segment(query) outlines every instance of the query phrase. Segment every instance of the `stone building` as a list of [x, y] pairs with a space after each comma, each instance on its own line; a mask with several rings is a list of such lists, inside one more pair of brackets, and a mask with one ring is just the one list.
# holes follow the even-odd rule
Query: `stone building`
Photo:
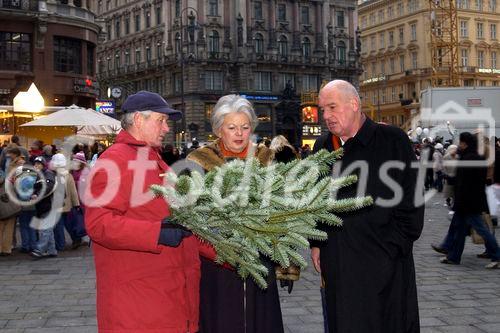
[[[360, 79], [361, 93], [364, 103], [364, 110], [372, 114], [381, 121], [409, 129], [412, 112], [417, 111], [420, 92], [431, 85], [432, 65], [431, 55], [430, 6], [428, 0], [393, 1], [389, 0], [360, 1], [358, 6], [362, 45], [361, 60], [364, 72]], [[460, 81], [460, 86], [498, 86], [500, 81], [500, 68], [496, 60], [500, 53], [499, 35], [497, 31], [500, 21], [499, 10], [496, 0], [455, 0], [457, 15], [458, 39], [457, 43]]]
[[[356, 83], [359, 73], [356, 30], [357, 26], [356, 1], [335, 1], [331, 0], [295, 1], [276, 0], [262, 1], [222, 0], [149, 0], [143, 1], [97, 0], [97, 11], [106, 32], [106, 41], [98, 46], [98, 79], [104, 93], [108, 88], [119, 88], [114, 96], [118, 106], [127, 95], [143, 89], [159, 92], [175, 107], [185, 111], [185, 118], [172, 126], [178, 143], [196, 137], [201, 141], [213, 140], [209, 120], [212, 109], [219, 97], [232, 93], [244, 95], [254, 103], [260, 122], [256, 131], [262, 138], [284, 133], [293, 143], [299, 144], [304, 139], [312, 139], [321, 133], [318, 115], [303, 120], [300, 101], [301, 93], [317, 92], [323, 81], [335, 78], [342, 78]], [[317, 131], [308, 131], [313, 125]]]
[[94, 0], [0, 0], [0, 105], [12, 105], [13, 98], [18, 92], [27, 90], [31, 83], [36, 84], [45, 100], [45, 104], [54, 106], [75, 104], [86, 107], [93, 107], [99, 91], [96, 79], [96, 50], [100, 26], [96, 23], [93, 8]]

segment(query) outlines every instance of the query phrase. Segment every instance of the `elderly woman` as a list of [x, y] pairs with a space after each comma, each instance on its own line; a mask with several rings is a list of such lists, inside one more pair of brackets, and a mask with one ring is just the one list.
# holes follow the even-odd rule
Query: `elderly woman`
[[[250, 279], [242, 280], [236, 272], [222, 267], [202, 258], [200, 292], [200, 333], [233, 333], [237, 332], [258, 333], [276, 333], [283, 332], [283, 324], [275, 275], [273, 265], [269, 262], [265, 263], [269, 268], [268, 285], [267, 290], [262, 290]], [[248, 152], [254, 152], [256, 158], [265, 166], [272, 162], [273, 152], [263, 145], [258, 147], [250, 141], [253, 132], [257, 125], [258, 120], [249, 101], [237, 95], [228, 95], [220, 98], [213, 111], [211, 121], [212, 129], [218, 139], [209, 145], [199, 148], [188, 155], [187, 159], [196, 163], [208, 171], [235, 158], [246, 159]]]

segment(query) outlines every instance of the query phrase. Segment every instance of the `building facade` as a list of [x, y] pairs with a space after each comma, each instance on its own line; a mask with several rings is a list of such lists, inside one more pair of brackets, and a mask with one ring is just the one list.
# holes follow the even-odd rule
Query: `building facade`
[[[431, 14], [429, 0], [392, 1], [388, 0], [371, 0], [359, 2], [359, 19], [361, 31], [361, 60], [364, 71], [360, 79], [361, 94], [365, 111], [372, 114], [378, 120], [409, 129], [412, 115], [418, 106], [420, 91], [431, 86], [432, 65], [431, 52]], [[500, 81], [500, 68], [497, 64], [497, 58], [500, 54], [499, 36], [497, 30], [500, 24], [500, 18], [496, 0], [455, 0], [457, 11], [458, 41], [456, 46], [458, 53], [460, 86], [498, 86]]]
[[45, 105], [60, 106], [67, 106], [74, 104], [85, 107], [94, 107], [99, 88], [96, 79], [96, 55], [97, 43], [100, 26], [96, 23], [93, 8], [94, 0], [0, 0], [0, 105], [12, 105], [13, 98], [18, 92], [27, 90], [32, 82], [36, 84], [45, 100]]
[[359, 73], [356, 32], [357, 22], [356, 1], [296, 1], [274, 0], [265, 1], [221, 0], [152, 0], [148, 1], [98, 0], [97, 10], [106, 30], [106, 41], [98, 47], [98, 76], [101, 87], [119, 88], [115, 98], [118, 104], [128, 95], [143, 89], [159, 92], [175, 107], [185, 111], [185, 119], [173, 125], [178, 142], [194, 137], [204, 142], [214, 138], [209, 121], [211, 112], [218, 98], [229, 93], [242, 94], [253, 102], [260, 121], [256, 131], [262, 138], [284, 133], [293, 143], [301, 143], [302, 133], [311, 138], [321, 134], [319, 116], [302, 118], [300, 94], [318, 91], [322, 82], [335, 78], [342, 78], [356, 83]]

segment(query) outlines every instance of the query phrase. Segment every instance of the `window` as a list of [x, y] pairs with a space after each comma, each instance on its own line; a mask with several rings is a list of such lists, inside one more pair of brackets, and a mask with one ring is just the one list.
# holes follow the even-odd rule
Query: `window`
[[398, 16], [402, 16], [404, 13], [404, 7], [402, 2], [398, 3], [397, 6]]
[[254, 89], [257, 91], [271, 91], [271, 73], [269, 72], [255, 72], [254, 75]]
[[311, 54], [311, 43], [309, 38], [305, 36], [302, 42], [302, 54], [305, 59], [310, 58]]
[[255, 54], [259, 55], [263, 55], [264, 53], [264, 39], [262, 34], [258, 33], [257, 33], [254, 38], [255, 40]]
[[157, 44], [157, 48], [156, 55], [157, 59], [161, 59], [163, 56], [163, 46], [161, 42], [158, 42]]
[[54, 70], [60, 72], [82, 74], [81, 54], [81, 42], [80, 40], [63, 37], [54, 36]]
[[146, 46], [146, 62], [149, 63], [152, 61], [152, 51], [150, 46], [148, 46], [150, 45]]
[[93, 76], [95, 73], [95, 45], [90, 43], [87, 43], [87, 75]]
[[484, 38], [483, 24], [482, 22], [478, 22], [476, 26], [477, 26], [477, 38], [481, 39]]
[[115, 34], [117, 39], [120, 38], [121, 26], [121, 20], [120, 18], [116, 18], [115, 27]]
[[21, 6], [21, 0], [7, 0], [3, 2], [3, 7], [8, 8], [19, 9], [23, 8]]
[[181, 73], [173, 73], [172, 78], [173, 92], [176, 93], [180, 93], [182, 89], [181, 87], [182, 85], [182, 80]]
[[208, 90], [223, 90], [223, 75], [221, 71], [206, 71], [205, 74], [205, 89]]
[[410, 25], [411, 33], [411, 41], [416, 41], [417, 39], [417, 25], [414, 23]]
[[462, 20], [461, 22], [460, 20], [460, 37], [468, 37], [468, 21], [466, 21]]
[[494, 40], [497, 39], [497, 25], [495, 24], [491, 24], [490, 27], [490, 38]]
[[400, 55], [399, 59], [400, 67], [400, 72], [404, 72], [405, 70], [405, 57], [404, 55]]
[[492, 12], [496, 12], [496, 0], [490, 0], [489, 3], [489, 10]]
[[483, 11], [483, 0], [476, 0], [476, 9], [479, 11]]
[[175, 17], [180, 17], [181, 7], [181, 0], [175, 0]]
[[112, 70], [112, 60], [110, 56], [108, 56], [107, 59], [107, 70], [110, 71]]
[[491, 54], [491, 68], [493, 69], [497, 69], [497, 53], [496, 51], [492, 51]]
[[210, 54], [214, 54], [218, 53], [220, 49], [219, 46], [219, 35], [218, 31], [214, 30], [212, 30], [209, 35], [208, 42], [208, 51]]
[[376, 24], [376, 18], [374, 13], [370, 14], [370, 25], [372, 25], [372, 26]]
[[380, 74], [383, 74], [381, 75], [385, 74], [385, 62], [383, 59], [380, 64]]
[[142, 61], [141, 54], [141, 50], [140, 48], [136, 48], [135, 55], [135, 61], [136, 65], [140, 64]]
[[376, 64], [377, 63], [373, 62], [371, 64], [371, 72], [372, 76], [375, 76], [376, 74]]
[[388, 18], [391, 19], [394, 17], [394, 8], [391, 6], [389, 6], [387, 11], [388, 13]]
[[146, 10], [144, 14], [145, 16], [145, 22], [146, 28], [150, 28], [151, 24], [151, 13], [148, 9], [147, 12]]
[[393, 73], [395, 73], [395, 58], [390, 58], [389, 62], [390, 66], [390, 71], [391, 75]]
[[319, 78], [317, 75], [311, 74], [304, 74], [302, 78], [302, 91], [305, 92], [317, 92], [319, 89]]
[[411, 53], [412, 65], [412, 69], [417, 69], [418, 67], [418, 56], [417, 52], [413, 52]]
[[162, 7], [160, 6], [158, 7], [156, 7], [156, 24], [158, 25], [162, 23]]
[[115, 69], [117, 69], [121, 67], [121, 62], [120, 51], [115, 51]]
[[141, 23], [140, 16], [141, 15], [137, 14], [135, 16], [135, 30], [136, 32], [140, 31], [140, 27]]
[[260, 1], [255, 1], [254, 4], [254, 19], [260, 20], [263, 19], [262, 10], [262, 2]]
[[208, 12], [209, 14], [209, 16], [218, 16], [218, 0], [209, 0], [208, 4], [209, 8]]
[[376, 50], [376, 37], [377, 36], [373, 35], [371, 37], [371, 48], [372, 52], [374, 50]]
[[337, 45], [337, 56], [339, 64], [341, 65], [345, 64], [346, 60], [346, 46], [344, 42], [343, 41], [339, 41]]
[[130, 18], [131, 17], [127, 16], [126, 15], [124, 24], [125, 26], [125, 35], [129, 35], [130, 33]]
[[466, 49], [462, 49], [461, 52], [461, 65], [465, 67], [468, 66], [468, 50]]
[[480, 68], [484, 68], [484, 51], [480, 50], [478, 51], [477, 52], [477, 66]]
[[389, 45], [387, 46], [392, 47], [394, 46], [394, 33], [393, 31], [389, 31], [389, 42], [388, 40]]
[[109, 42], [112, 38], [112, 27], [111, 22], [107, 22], [106, 25], [107, 39]]
[[404, 44], [404, 27], [401, 27], [398, 29], [399, 33], [399, 44]]
[[469, 0], [457, 0], [457, 7], [460, 9], [470, 9], [470, 7]]
[[277, 15], [278, 21], [286, 21], [286, 4], [278, 4], [277, 9]]
[[396, 87], [392, 86], [394, 87], [391, 87], [391, 102], [395, 102], [396, 100]]
[[418, 1], [416, 0], [409, 0], [408, 3], [408, 10], [410, 13], [415, 12], [418, 8]]
[[292, 88], [295, 88], [296, 83], [295, 82], [295, 74], [287, 73], [283, 73], [281, 76], [281, 82], [280, 89], [283, 90], [286, 88], [287, 84], [290, 84]]
[[18, 70], [27, 71], [31, 70], [32, 59], [31, 48], [31, 35], [29, 34], [12, 32], [0, 32], [0, 69], [9, 70]]
[[380, 49], [386, 48], [385, 47], [385, 32], [381, 32], [379, 35], [379, 43]]
[[279, 37], [278, 44], [278, 54], [282, 57], [286, 57], [288, 54], [288, 44], [287, 37], [283, 35]]
[[365, 16], [363, 16], [361, 20], [361, 28], [364, 29], [367, 27], [367, 17]]
[[124, 64], [125, 66], [129, 66], [131, 63], [130, 47], [129, 49], [128, 47], [125, 51], [124, 56], [125, 54], [124, 60]]
[[381, 9], [378, 13], [378, 23], [380, 24], [384, 22], [384, 11], [382, 10]]
[[337, 11], [336, 15], [337, 19], [337, 27], [345, 27], [344, 16], [344, 11]]
[[309, 7], [305, 6], [302, 6], [301, 9], [301, 23], [304, 24], [310, 24], [309, 17]]

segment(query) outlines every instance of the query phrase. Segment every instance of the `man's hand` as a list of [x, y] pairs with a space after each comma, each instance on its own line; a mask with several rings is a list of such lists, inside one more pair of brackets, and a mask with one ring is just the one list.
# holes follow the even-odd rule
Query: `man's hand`
[[192, 235], [191, 231], [187, 230], [187, 229], [180, 225], [174, 224], [167, 216], [162, 222], [158, 243], [158, 244], [173, 247], [177, 247], [181, 242], [184, 238]]
[[315, 270], [319, 273], [321, 273], [320, 262], [320, 249], [317, 247], [312, 247], [311, 250], [311, 257]]

